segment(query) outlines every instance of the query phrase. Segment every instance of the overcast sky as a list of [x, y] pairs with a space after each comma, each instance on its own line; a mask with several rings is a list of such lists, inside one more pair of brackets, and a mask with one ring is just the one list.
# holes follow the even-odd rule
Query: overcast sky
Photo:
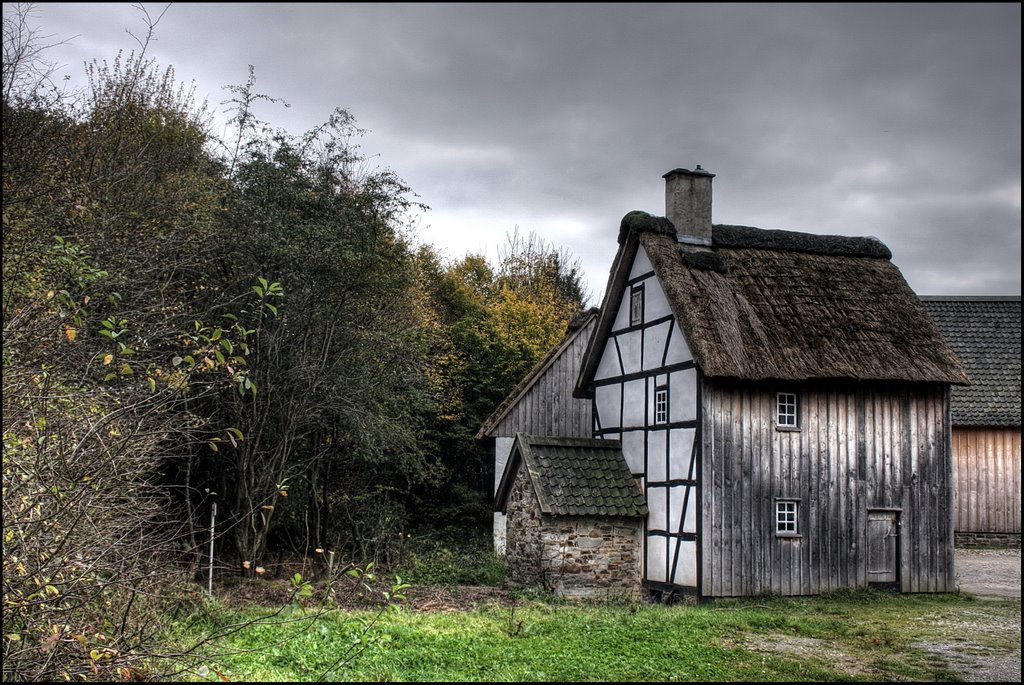
[[[892, 249], [894, 261], [918, 294], [1021, 294], [1021, 9], [1019, 4], [813, 5], [551, 4], [173, 4], [158, 25], [150, 54], [217, 107], [228, 97], [221, 86], [245, 82], [248, 64], [255, 67], [258, 90], [290, 102], [291, 107], [262, 110], [262, 117], [296, 135], [325, 120], [335, 107], [347, 108], [368, 131], [361, 150], [402, 177], [431, 209], [421, 217], [418, 238], [456, 259], [471, 251], [493, 256], [509, 231], [535, 232], [581, 259], [596, 304], [605, 287], [621, 217], [634, 208], [664, 215], [664, 172], [698, 164], [715, 174], [713, 222], [831, 234], [877, 236]], [[113, 59], [118, 49], [136, 47], [125, 29], [142, 34], [141, 14], [129, 4], [51, 4], [37, 7], [37, 23], [45, 33], [74, 40], [54, 53], [77, 81], [85, 59]], [[146, 4], [155, 17], [166, 5]]]

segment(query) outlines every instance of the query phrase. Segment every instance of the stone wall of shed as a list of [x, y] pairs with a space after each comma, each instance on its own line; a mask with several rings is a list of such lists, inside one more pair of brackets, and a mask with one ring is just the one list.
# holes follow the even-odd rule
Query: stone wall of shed
[[618, 596], [637, 597], [640, 593], [642, 520], [619, 517], [575, 516], [544, 516], [523, 467], [519, 469], [507, 501], [506, 579], [509, 585], [515, 587], [543, 587], [559, 595], [575, 597]]

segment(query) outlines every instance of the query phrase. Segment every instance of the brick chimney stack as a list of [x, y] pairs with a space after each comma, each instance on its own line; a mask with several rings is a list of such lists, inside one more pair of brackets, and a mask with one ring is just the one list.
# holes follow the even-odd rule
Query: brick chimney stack
[[677, 168], [663, 175], [666, 181], [666, 204], [665, 215], [672, 223], [676, 230], [678, 242], [710, 246], [712, 242], [712, 223], [711, 218], [712, 196], [712, 180], [715, 175], [704, 170], [698, 164], [693, 171], [683, 168]]

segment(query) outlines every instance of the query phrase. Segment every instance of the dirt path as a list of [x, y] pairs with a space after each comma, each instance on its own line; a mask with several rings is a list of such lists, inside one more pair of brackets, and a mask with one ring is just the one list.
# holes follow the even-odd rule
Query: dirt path
[[[1015, 615], [1002, 615], [986, 610], [984, 598], [1001, 599], [1021, 599], [1021, 562], [1020, 549], [979, 550], [969, 549], [956, 549], [957, 584], [960, 590], [982, 598], [977, 607], [949, 623], [959, 637], [949, 642], [931, 643], [921, 646], [945, 658], [963, 673], [964, 680], [976, 682], [1021, 682], [1021, 617], [1019, 604]], [[995, 653], [983, 643], [1000, 638], [1011, 641], [1016, 646], [1007, 653]], [[938, 622], [944, 622], [943, 617], [935, 617]]]

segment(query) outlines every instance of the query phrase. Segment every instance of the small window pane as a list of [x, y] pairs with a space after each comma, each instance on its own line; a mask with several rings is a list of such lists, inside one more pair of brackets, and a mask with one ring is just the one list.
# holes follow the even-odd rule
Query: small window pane
[[668, 419], [668, 392], [667, 388], [656, 389], [655, 400], [655, 424], [667, 423]]
[[776, 502], [776, 534], [785, 535], [795, 535], [798, 533], [797, 524], [797, 514], [798, 502], [790, 500], [780, 500]]
[[630, 315], [630, 325], [637, 325], [643, 323], [643, 287], [631, 290]]
[[777, 398], [777, 425], [785, 427], [798, 427], [797, 401], [797, 395], [793, 393], [778, 393]]

